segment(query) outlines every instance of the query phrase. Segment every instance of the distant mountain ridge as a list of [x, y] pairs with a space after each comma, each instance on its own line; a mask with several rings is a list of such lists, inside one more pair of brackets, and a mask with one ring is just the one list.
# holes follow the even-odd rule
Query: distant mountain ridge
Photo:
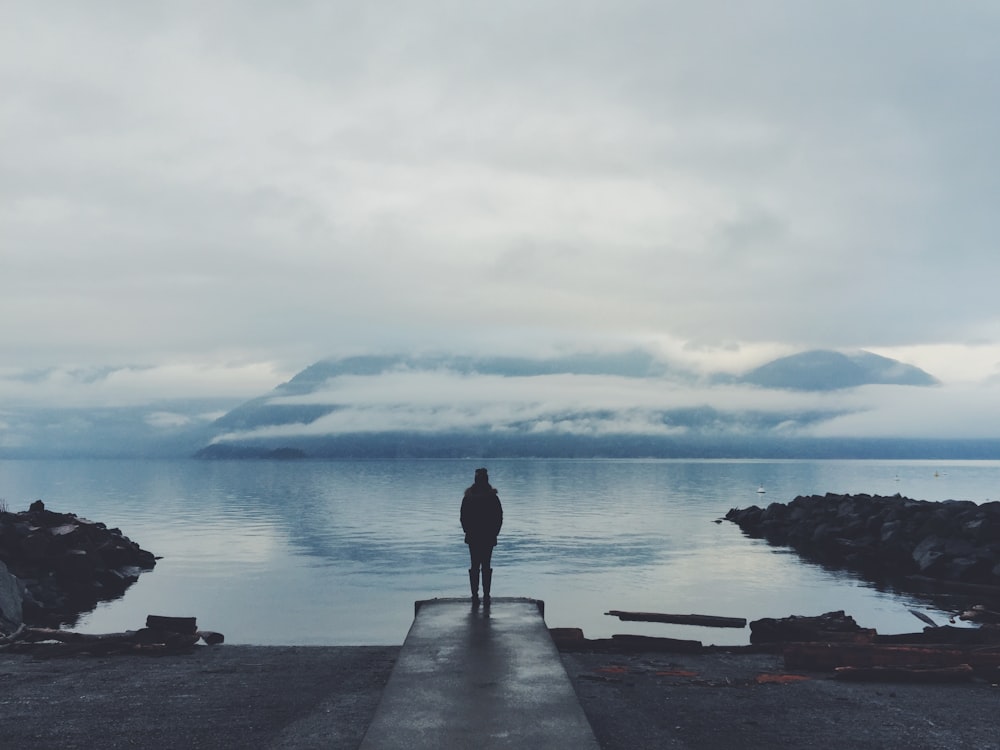
[[[676, 388], [678, 384], [738, 385], [807, 392], [827, 392], [874, 384], [923, 387], [938, 384], [937, 379], [917, 367], [868, 352], [847, 354], [828, 350], [815, 350], [773, 360], [740, 376], [701, 377], [691, 371], [664, 363], [643, 350], [611, 354], [578, 354], [548, 358], [390, 355], [349, 357], [317, 361], [269, 393], [236, 407], [212, 424], [217, 437], [197, 453], [202, 457], [266, 456], [458, 456], [466, 452], [501, 455], [691, 455], [745, 455], [768, 442], [781, 445], [779, 455], [794, 453], [794, 432], [831, 419], [845, 413], [829, 407], [760, 410], [751, 408], [725, 410], [708, 404], [649, 409], [647, 431], [582, 434], [561, 433], [557, 425], [597, 425], [613, 423], [618, 415], [608, 408], [580, 409], [517, 419], [478, 428], [413, 430], [393, 428], [369, 429], [364, 424], [353, 432], [334, 427], [324, 432], [330, 420], [319, 421], [355, 407], [337, 388], [342, 378], [360, 379], [442, 371], [466, 378], [489, 376], [514, 379], [559, 375], [618, 377]], [[403, 402], [408, 398], [404, 390], [395, 395]]]
[[401, 369], [416, 370], [447, 369], [458, 373], [518, 377], [558, 374], [613, 375], [636, 378], [658, 376], [682, 372], [654, 358], [650, 353], [640, 350], [631, 350], [623, 353], [607, 354], [576, 354], [542, 358], [492, 356], [478, 357], [438, 354], [432, 355], [364, 355], [319, 361], [307, 367], [277, 389], [287, 394], [308, 392], [332, 378], [345, 375], [368, 376]]
[[322, 360], [308, 366], [267, 395], [256, 398], [233, 409], [215, 422], [215, 426], [223, 431], [244, 430], [293, 422], [309, 424], [336, 410], [336, 406], [317, 404], [295, 404], [272, 403], [276, 397], [308, 395], [337, 378], [346, 376], [369, 377], [396, 371], [426, 371], [445, 370], [465, 375], [495, 375], [503, 377], [525, 377], [562, 374], [591, 375], [608, 375], [636, 378], [664, 376], [671, 372], [677, 377], [691, 378], [690, 374], [671, 369], [647, 352], [634, 350], [620, 354], [575, 354], [550, 358], [502, 357], [479, 357], [444, 355], [364, 355]]
[[887, 385], [930, 386], [939, 384], [938, 380], [920, 368], [865, 351], [848, 354], [827, 350], [814, 350], [783, 357], [756, 368], [741, 376], [737, 381], [762, 387], [809, 391], [828, 391], [876, 384]]

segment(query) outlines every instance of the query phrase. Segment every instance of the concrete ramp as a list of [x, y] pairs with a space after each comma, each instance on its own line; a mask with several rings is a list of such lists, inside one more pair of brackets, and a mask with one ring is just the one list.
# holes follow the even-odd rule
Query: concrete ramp
[[415, 603], [415, 617], [372, 722], [361, 746], [362, 750], [449, 750], [506, 748], [560, 750], [598, 750], [599, 747], [544, 622], [542, 601], [522, 598], [496, 598], [489, 607], [472, 607], [468, 599], [437, 599]]

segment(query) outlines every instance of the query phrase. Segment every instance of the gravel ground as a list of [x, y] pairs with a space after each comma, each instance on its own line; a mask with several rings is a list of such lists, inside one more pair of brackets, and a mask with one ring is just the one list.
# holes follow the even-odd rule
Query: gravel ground
[[620, 655], [566, 652], [561, 657], [603, 750], [683, 749], [687, 750], [803, 748], [830, 750], [865, 748], [921, 750], [999, 750], [1000, 741], [1000, 687], [983, 681], [955, 684], [860, 683], [834, 680], [829, 673], [799, 672], [787, 677], [781, 655], [716, 653], [696, 655], [652, 654]]
[[123, 655], [103, 657], [81, 655], [62, 658], [37, 658], [22, 654], [0, 655], [0, 748], [26, 750], [142, 748], [148, 750], [282, 748], [286, 750], [357, 748], [371, 719], [400, 647], [277, 647], [219, 646], [197, 648], [194, 653], [162, 656]]
[[[357, 748], [369, 724], [400, 647], [259, 647], [226, 645], [200, 648], [186, 655], [37, 658], [31, 655], [0, 653], [0, 748], [59, 750], [106, 748], [249, 750], [258, 749]], [[982, 681], [952, 685], [878, 684], [835, 681], [826, 673], [801, 673], [803, 678], [777, 684], [759, 676], [785, 674], [780, 656], [723, 652], [700, 655], [565, 653], [561, 657], [603, 750], [740, 748], [744, 750], [809, 747], [827, 750], [870, 748], [997, 750], [1000, 746], [1000, 688]]]

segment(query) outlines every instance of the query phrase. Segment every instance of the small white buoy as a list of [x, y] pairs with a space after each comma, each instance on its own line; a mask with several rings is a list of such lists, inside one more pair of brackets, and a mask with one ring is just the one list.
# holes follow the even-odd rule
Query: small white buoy
[[766, 490], [764, 489], [763, 485], [760, 485], [757, 490], [758, 495], [759, 494], [765, 494]]

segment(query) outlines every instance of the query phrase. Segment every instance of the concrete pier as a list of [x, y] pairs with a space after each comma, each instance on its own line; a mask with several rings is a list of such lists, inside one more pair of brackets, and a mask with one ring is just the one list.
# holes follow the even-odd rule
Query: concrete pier
[[473, 607], [468, 599], [438, 599], [416, 602], [414, 619], [373, 720], [361, 746], [362, 750], [438, 750], [442, 748], [488, 750], [503, 748], [562, 750], [595, 750], [599, 747], [544, 622], [542, 601], [523, 598], [495, 598], [489, 606]]

